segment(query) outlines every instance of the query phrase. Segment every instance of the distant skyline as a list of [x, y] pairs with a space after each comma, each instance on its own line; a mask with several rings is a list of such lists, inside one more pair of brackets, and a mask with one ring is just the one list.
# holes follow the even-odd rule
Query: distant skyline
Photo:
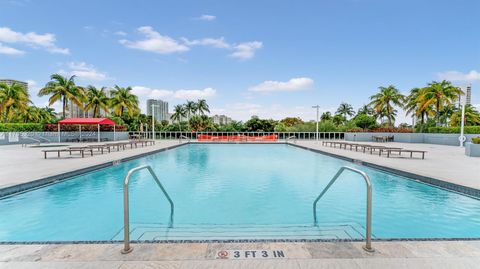
[[[160, 1], [68, 1], [0, 0], [0, 77], [29, 81], [32, 101], [38, 106], [46, 106], [48, 97], [37, 97], [38, 89], [48, 82], [50, 74], [76, 75], [78, 84], [83, 85], [132, 87], [141, 100], [140, 106], [144, 114], [147, 98], [160, 99], [169, 102], [171, 107], [187, 100], [206, 99], [210, 105], [211, 114], [224, 114], [236, 120], [247, 120], [252, 115], [277, 119], [288, 116], [311, 120], [315, 119], [316, 111], [310, 107], [319, 104], [322, 111], [334, 112], [341, 102], [351, 103], [356, 110], [369, 102], [369, 97], [377, 92], [379, 86], [394, 85], [406, 94], [414, 87], [421, 87], [434, 80], [448, 79], [458, 86], [472, 85], [472, 104], [480, 107], [480, 37], [478, 33], [480, 2], [475, 0], [399, 1], [369, 0], [307, 1]], [[400, 109], [397, 123], [411, 122]], [[58, 112], [60, 103], [54, 106]]]

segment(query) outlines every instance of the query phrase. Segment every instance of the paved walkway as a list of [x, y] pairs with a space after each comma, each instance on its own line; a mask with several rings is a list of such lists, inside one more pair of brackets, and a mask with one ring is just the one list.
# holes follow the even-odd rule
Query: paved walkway
[[[80, 169], [121, 159], [132, 156], [157, 150], [179, 144], [179, 140], [157, 140], [156, 145], [141, 147], [130, 149], [130, 145], [124, 150], [117, 151], [113, 148], [111, 153], [100, 154], [100, 152], [94, 151], [94, 156], [90, 156], [90, 153], [85, 153], [84, 159], [77, 153], [72, 153], [72, 157], [66, 152], [62, 153], [61, 158], [57, 158], [56, 153], [50, 153], [48, 158], [44, 159], [43, 149], [55, 149], [55, 147], [41, 148], [28, 147], [24, 148], [20, 145], [16, 145], [0, 146], [0, 189], [15, 185]], [[62, 143], [62, 145], [68, 144], [74, 146], [91, 145], [96, 143]], [[56, 148], [63, 148], [63, 146]]]
[[[378, 152], [374, 154], [353, 151], [346, 149], [333, 148], [329, 146], [322, 146], [321, 142], [311, 141], [298, 141], [297, 144], [306, 147], [319, 150], [378, 165], [395, 169], [401, 170], [419, 175], [433, 178], [452, 183], [477, 189], [480, 189], [480, 158], [469, 157], [464, 154], [464, 149], [456, 146], [450, 146], [429, 144], [413, 143], [399, 143], [395, 142], [385, 143], [378, 143], [372, 142], [363, 144], [376, 144], [385, 146], [398, 147], [415, 150], [423, 150], [427, 151], [424, 160], [417, 158], [410, 159], [408, 154], [404, 153], [402, 157], [395, 155], [388, 158], [385, 156], [378, 156]], [[414, 154], [414, 157], [422, 155]]]
[[[120, 254], [122, 244], [28, 245], [0, 245], [0, 268], [100, 268], [104, 269], [115, 268], [225, 268], [231, 269], [240, 268], [287, 268], [291, 269], [302, 268], [403, 268], [433, 268], [437, 269], [446, 268], [480, 268], [480, 241], [461, 241], [425, 242], [404, 241], [400, 242], [374, 242], [375, 252], [369, 253], [362, 250], [363, 243], [359, 242], [313, 243], [248, 243], [240, 244], [236, 243], [222, 244], [218, 243], [178, 244], [134, 244], [134, 251], [125, 255]], [[218, 259], [220, 253], [228, 253], [228, 259]], [[235, 251], [238, 251], [239, 258], [235, 258]], [[267, 253], [267, 258], [262, 257], [261, 253]]]

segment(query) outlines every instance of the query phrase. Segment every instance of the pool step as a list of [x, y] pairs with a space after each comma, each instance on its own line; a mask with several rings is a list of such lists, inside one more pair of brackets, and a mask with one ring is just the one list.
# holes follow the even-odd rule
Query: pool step
[[[175, 225], [171, 228], [164, 224], [146, 223], [130, 223], [130, 240], [227, 240], [280, 239], [305, 240], [320, 239], [363, 239], [365, 234], [365, 229], [361, 225], [354, 223], [330, 224], [323, 224], [317, 227], [312, 225], [226, 225], [201, 225], [185, 224]], [[114, 240], [123, 240], [123, 228], [111, 239]]]

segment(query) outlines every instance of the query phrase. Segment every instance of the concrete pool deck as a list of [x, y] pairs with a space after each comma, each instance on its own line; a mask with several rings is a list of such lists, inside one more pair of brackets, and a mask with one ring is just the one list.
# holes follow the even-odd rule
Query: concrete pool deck
[[[133, 244], [134, 251], [127, 255], [120, 254], [122, 244], [0, 244], [0, 268], [480, 268], [480, 241], [373, 241], [375, 252], [370, 254], [362, 250], [363, 242], [231, 243], [161, 243]], [[457, 147], [425, 144], [389, 143], [384, 145], [423, 150], [428, 151], [425, 160], [393, 157], [389, 158], [342, 149], [326, 147], [314, 141], [297, 141], [296, 145], [357, 160], [438, 179], [471, 188], [480, 189], [480, 158], [471, 158], [464, 155], [462, 148]], [[36, 179], [48, 177], [155, 151], [179, 145], [179, 140], [157, 140], [157, 145], [123, 150], [102, 155], [98, 153], [82, 158], [77, 155], [70, 156], [66, 152], [60, 160], [55, 156], [43, 160], [42, 148], [23, 148], [19, 145], [0, 146], [0, 189], [28, 182]], [[243, 251], [282, 250], [286, 257], [266, 258], [218, 259], [218, 251]]]
[[294, 144], [311, 149], [345, 157], [351, 159], [358, 160], [380, 166], [403, 171], [422, 176], [427, 177], [479, 190], [480, 188], [480, 158], [469, 157], [464, 154], [464, 149], [456, 146], [416, 143], [403, 143], [391, 142], [387, 143], [363, 142], [346, 141], [352, 143], [367, 144], [394, 147], [398, 147], [406, 149], [427, 151], [424, 161], [421, 159], [421, 155], [414, 153], [414, 158], [410, 158], [408, 154], [404, 153], [403, 156], [393, 155], [389, 158], [384, 155], [372, 154], [354, 150], [335, 148], [328, 146], [322, 146], [321, 141], [303, 141], [299, 140]]
[[[480, 268], [480, 241], [402, 241], [400, 242], [374, 242], [375, 252], [369, 253], [362, 250], [363, 242], [287, 243], [240, 243], [156, 244], [134, 244], [134, 251], [123, 256], [120, 252], [122, 244], [56, 244], [44, 245], [0, 245], [0, 268], [7, 268], [123, 268], [238, 268], [353, 268], [455, 268]], [[262, 250], [269, 253], [281, 251], [282, 255], [270, 256], [266, 258], [259, 257]], [[220, 251], [228, 251], [228, 259], [219, 259]], [[239, 258], [232, 257], [233, 250], [239, 251]], [[258, 254], [253, 257], [253, 250]]]
[[[50, 153], [47, 159], [44, 159], [42, 149], [49, 149], [64, 148], [65, 146], [43, 148], [27, 147], [23, 147], [19, 145], [0, 146], [0, 189], [30, 182], [36, 180], [90, 167], [134, 156], [156, 151], [186, 143], [184, 142], [180, 143], [179, 140], [157, 140], [155, 145], [141, 147], [130, 149], [130, 145], [124, 150], [117, 151], [113, 148], [111, 153], [100, 154], [98, 151], [94, 151], [94, 156], [90, 156], [90, 153], [86, 152], [84, 158], [80, 157], [79, 153], [74, 153], [70, 156], [67, 152], [63, 152], [59, 159], [55, 153]], [[97, 143], [60, 143], [64, 145], [76, 146], [93, 145]]]

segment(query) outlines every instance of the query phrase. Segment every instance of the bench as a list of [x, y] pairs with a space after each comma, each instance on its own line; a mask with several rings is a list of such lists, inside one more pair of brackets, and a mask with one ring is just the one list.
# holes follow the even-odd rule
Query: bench
[[402, 154], [400, 153], [407, 152], [405, 153], [410, 153], [410, 158], [413, 158], [413, 153], [418, 153], [422, 154], [422, 159], [424, 159], [425, 153], [428, 151], [417, 150], [399, 149], [397, 149], [391, 148], [386, 150], [387, 154], [387, 158], [389, 158], [391, 153], [394, 152], [398, 152], [400, 156]]
[[[71, 156], [72, 151], [73, 152], [77, 152], [81, 153], [82, 158], [84, 158], [84, 153], [85, 149], [50, 149], [48, 150], [42, 150], [43, 153], [44, 151], [44, 159], [47, 159], [47, 153], [50, 152], [57, 152], [58, 159], [59, 157], [60, 159], [60, 152], [69, 152]], [[93, 152], [94, 151], [90, 150], [91, 151], [91, 155], [93, 156]]]

